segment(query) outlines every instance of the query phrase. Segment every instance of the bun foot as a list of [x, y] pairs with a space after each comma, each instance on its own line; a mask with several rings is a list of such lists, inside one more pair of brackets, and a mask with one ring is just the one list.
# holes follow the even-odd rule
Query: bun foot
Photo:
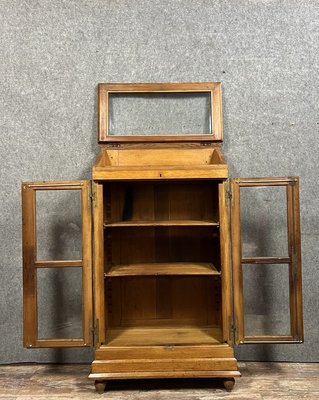
[[106, 384], [106, 382], [104, 381], [95, 381], [95, 387], [96, 391], [100, 394], [103, 394], [105, 390]]
[[230, 392], [233, 388], [235, 384], [235, 379], [233, 378], [228, 378], [223, 380], [223, 384], [227, 392]]

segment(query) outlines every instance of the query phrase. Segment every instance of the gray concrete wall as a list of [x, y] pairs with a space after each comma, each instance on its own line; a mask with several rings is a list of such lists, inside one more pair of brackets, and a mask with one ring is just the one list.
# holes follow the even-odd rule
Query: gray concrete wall
[[[0, 4], [1, 50], [0, 83], [1, 87], [0, 202], [0, 362], [43, 361], [90, 361], [91, 355], [89, 350], [26, 350], [22, 348], [22, 286], [20, 185], [22, 180], [53, 180], [89, 178], [92, 164], [98, 150], [96, 138], [97, 103], [96, 86], [98, 82], [223, 81], [224, 149], [232, 176], [274, 176], [299, 175], [301, 179], [301, 209], [304, 293], [305, 341], [304, 345], [248, 346], [236, 350], [240, 359], [263, 360], [319, 361], [318, 339], [319, 279], [318, 267], [319, 201], [318, 176], [319, 81], [319, 1], [292, 0], [146, 1], [112, 1], [2, 0]], [[54, 301], [51, 289], [48, 293], [48, 301]]]

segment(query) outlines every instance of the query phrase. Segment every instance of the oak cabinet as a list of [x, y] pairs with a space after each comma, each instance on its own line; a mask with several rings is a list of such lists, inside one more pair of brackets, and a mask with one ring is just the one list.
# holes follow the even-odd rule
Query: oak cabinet
[[[299, 182], [297, 177], [229, 179], [227, 164], [221, 151], [222, 133], [221, 83], [168, 84], [99, 84], [99, 133], [100, 153], [93, 167], [92, 181], [26, 182], [22, 183], [24, 300], [24, 344], [27, 348], [95, 346], [95, 354], [89, 377], [94, 380], [98, 391], [102, 392], [108, 379], [190, 377], [223, 378], [227, 391], [232, 388], [236, 377], [240, 376], [232, 346], [247, 343], [299, 343], [303, 341], [299, 206]], [[69, 271], [78, 271], [79, 290], [75, 290], [82, 320], [63, 337], [56, 322], [50, 320], [49, 308], [41, 311], [41, 284], [47, 284], [48, 271], [60, 273], [60, 282]], [[74, 243], [60, 225], [59, 215], [63, 212], [67, 219], [76, 207], [71, 196], [57, 203], [51, 222], [54, 234], [51, 239], [58, 242], [50, 253], [44, 249], [48, 243], [48, 231], [39, 232], [37, 213], [39, 195], [43, 193], [57, 193], [76, 194], [81, 217], [76, 224], [66, 221], [79, 236], [78, 254]], [[191, 102], [185, 107], [207, 105], [209, 111], [202, 129], [190, 130], [165, 133], [152, 131], [154, 125], [164, 123], [174, 125], [172, 118], [188, 119], [190, 111], [171, 114], [171, 106], [185, 99]], [[137, 103], [141, 108], [144, 102], [150, 115], [150, 133], [136, 134]], [[133, 113], [131, 132], [126, 125], [115, 127], [119, 112], [116, 107], [123, 113]], [[59, 305], [62, 311], [67, 311], [67, 327], [75, 314], [72, 305], [64, 303], [58, 290], [50, 295], [61, 297]], [[163, 119], [157, 118], [158, 108], [151, 110], [151, 106], [160, 100], [170, 104]], [[45, 323], [38, 321], [44, 316], [52, 326], [51, 335], [45, 329]], [[74, 281], [70, 278], [67, 290], [73, 291]], [[63, 257], [63, 246], [67, 247], [67, 257]], [[283, 233], [279, 233], [279, 225], [284, 225]]]

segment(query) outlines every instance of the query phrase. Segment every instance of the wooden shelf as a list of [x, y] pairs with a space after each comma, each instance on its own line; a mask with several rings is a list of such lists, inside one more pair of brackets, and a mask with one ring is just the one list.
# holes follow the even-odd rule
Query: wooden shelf
[[107, 330], [106, 343], [107, 346], [146, 346], [169, 345], [188, 345], [215, 344], [217, 345], [222, 343], [222, 336], [220, 327], [180, 326], [175, 326], [173, 327], [127, 327], [111, 328]]
[[213, 264], [209, 263], [194, 263], [180, 262], [178, 263], [152, 263], [130, 264], [116, 265], [111, 267], [109, 271], [105, 273], [105, 277], [137, 276], [171, 275], [216, 275], [218, 276], [222, 274], [215, 268]]
[[219, 227], [219, 222], [199, 220], [175, 220], [155, 221], [131, 220], [129, 221], [121, 221], [109, 223], [104, 223], [104, 228], [125, 227], [150, 227], [165, 226], [163, 227], [170, 226], [201, 226], [199, 227], [206, 226], [214, 226]]

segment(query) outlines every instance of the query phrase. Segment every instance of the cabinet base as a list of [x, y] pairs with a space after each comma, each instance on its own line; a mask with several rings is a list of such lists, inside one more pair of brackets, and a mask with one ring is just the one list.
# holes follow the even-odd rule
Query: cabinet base
[[104, 391], [106, 380], [145, 379], [186, 378], [219, 378], [223, 379], [224, 386], [229, 392], [233, 387], [235, 382], [234, 378], [240, 377], [241, 375], [237, 368], [237, 361], [234, 357], [233, 350], [229, 345], [218, 345], [216, 346], [159, 346], [149, 347], [145, 346], [125, 347], [120, 347], [102, 346], [96, 350], [96, 360], [92, 362], [91, 373], [88, 378], [95, 380], [97, 390], [100, 392]]
[[229, 377], [230, 381], [234, 378], [238, 378], [242, 376], [239, 371], [235, 370], [236, 371], [186, 371], [180, 372], [176, 371], [158, 371], [149, 373], [147, 372], [139, 372], [137, 371], [133, 373], [91, 373], [88, 378], [96, 381], [113, 380], [138, 379], [150, 379], [183, 378], [225, 378], [225, 384]]
[[182, 373], [168, 372], [170, 373], [156, 372], [151, 374], [144, 372], [143, 373], [137, 372], [134, 374], [125, 374], [121, 373], [115, 374], [95, 373], [91, 373], [88, 378], [95, 380], [95, 387], [98, 394], [103, 394], [107, 385], [107, 380], [141, 379], [180, 378], [222, 378], [224, 387], [228, 393], [234, 388], [235, 382], [235, 377], [237, 378], [241, 376], [240, 371], [183, 371]]

